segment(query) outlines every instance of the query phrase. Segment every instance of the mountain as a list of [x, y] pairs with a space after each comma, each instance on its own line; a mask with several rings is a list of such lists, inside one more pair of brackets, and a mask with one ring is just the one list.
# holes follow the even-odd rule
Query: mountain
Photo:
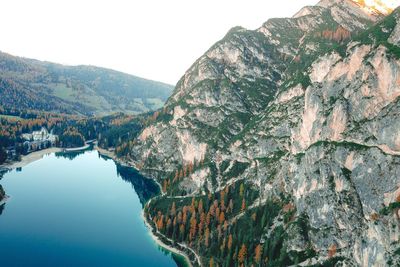
[[90, 66], [67, 66], [12, 56], [4, 53], [0, 53], [0, 106], [10, 109], [30, 109], [44, 111], [70, 113], [89, 115], [93, 114], [100, 115], [118, 112], [123, 112], [136, 114], [146, 112], [160, 108], [171, 94], [172, 86], [107, 69]]
[[342, 0], [322, 0], [317, 5], [305, 7], [291, 18], [271, 19], [254, 32], [237, 26], [195, 62], [178, 83], [157, 120], [142, 131], [127, 157], [144, 173], [158, 180], [163, 186], [164, 195], [146, 206], [146, 218], [153, 222], [159, 234], [178, 242], [196, 264], [226, 266], [392, 266], [400, 265], [400, 124], [398, 119], [400, 88], [400, 11], [388, 9], [379, 2]]

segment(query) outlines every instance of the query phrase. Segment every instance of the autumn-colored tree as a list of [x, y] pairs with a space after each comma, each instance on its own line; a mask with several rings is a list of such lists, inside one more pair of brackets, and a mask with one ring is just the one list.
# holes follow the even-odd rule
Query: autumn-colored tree
[[214, 261], [213, 257], [211, 257], [209, 263], [209, 267], [214, 267]]
[[202, 212], [200, 216], [200, 222], [198, 226], [199, 237], [200, 235], [201, 237], [203, 229], [205, 224], [206, 218], [206, 216], [204, 212]]
[[187, 208], [185, 205], [183, 208], [182, 223], [185, 224], [186, 224], [187, 220]]
[[209, 210], [209, 214], [212, 216], [216, 215], [215, 214], [215, 209], [214, 205], [212, 205]]
[[247, 249], [245, 245], [246, 244], [242, 244], [242, 245], [238, 253], [238, 261], [239, 263], [243, 263], [246, 259], [247, 255]]
[[199, 214], [202, 214], [204, 210], [203, 203], [202, 199], [200, 199], [198, 206], [198, 210]]
[[233, 242], [233, 239], [232, 234], [229, 234], [228, 239], [228, 244], [227, 245], [229, 250], [231, 250]]
[[167, 180], [165, 180], [164, 179], [163, 184], [162, 190], [164, 193], [167, 192]]
[[244, 211], [246, 208], [246, 203], [244, 198], [243, 198], [241, 207], [241, 211]]
[[228, 228], [229, 224], [228, 226], [228, 222], [226, 219], [224, 222], [224, 231], [226, 232]]
[[153, 113], [152, 119], [155, 121], [158, 117], [160, 113], [161, 112], [157, 111]]
[[195, 210], [196, 205], [196, 201], [194, 197], [193, 196], [191, 203], [190, 212], [192, 212], [192, 214]]
[[170, 215], [173, 216], [176, 214], [176, 205], [175, 200], [172, 204], [170, 212]]
[[336, 244], [333, 244], [329, 247], [328, 252], [328, 257], [331, 258], [334, 256], [335, 256], [336, 252], [337, 252], [337, 248]]
[[210, 232], [208, 226], [205, 231], [204, 242], [204, 243], [207, 248], [209, 245], [209, 238]]
[[254, 212], [251, 216], [252, 220], [255, 221], [256, 221], [257, 214]]
[[220, 204], [220, 209], [221, 211], [225, 211], [226, 209], [225, 203], [224, 199], [221, 199]]
[[164, 216], [162, 216], [164, 215], [160, 216], [157, 222], [157, 226], [158, 230], [162, 230], [164, 226]]
[[260, 263], [262, 255], [262, 248], [261, 244], [258, 244], [255, 249], [255, 253], [254, 258], [255, 262], [258, 264]]
[[219, 241], [222, 236], [222, 228], [220, 224], [217, 226], [218, 238]]
[[225, 220], [225, 216], [224, 212], [220, 212], [219, 219], [219, 223], [222, 224], [223, 224]]
[[197, 224], [196, 215], [197, 214], [193, 213], [190, 221], [190, 240], [191, 240], [195, 237]]
[[210, 224], [211, 219], [211, 215], [210, 211], [209, 211], [206, 216], [206, 226], [208, 227]]
[[215, 213], [215, 218], [218, 219], [220, 215], [220, 211], [219, 207], [217, 207]]
[[225, 196], [225, 192], [223, 189], [220, 193], [220, 200], [223, 201]]

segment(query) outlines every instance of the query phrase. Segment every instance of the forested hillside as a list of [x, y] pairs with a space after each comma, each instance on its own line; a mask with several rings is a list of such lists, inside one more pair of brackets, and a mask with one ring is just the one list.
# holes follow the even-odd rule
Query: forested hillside
[[134, 114], [151, 111], [160, 108], [170, 95], [173, 87], [166, 84], [149, 80], [107, 69], [90, 66], [68, 66], [17, 57], [0, 52], [0, 105], [8, 109], [31, 110], [89, 115], [102, 115], [119, 112]]

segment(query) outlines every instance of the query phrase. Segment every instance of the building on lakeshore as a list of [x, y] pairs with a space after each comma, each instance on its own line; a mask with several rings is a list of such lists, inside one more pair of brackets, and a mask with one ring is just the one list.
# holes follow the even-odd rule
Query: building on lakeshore
[[44, 127], [43, 127], [38, 131], [34, 131], [31, 133], [22, 134], [22, 138], [25, 140], [23, 144], [24, 149], [26, 153], [28, 153], [39, 150], [55, 146], [58, 138], [58, 136], [48, 132], [48, 130]]

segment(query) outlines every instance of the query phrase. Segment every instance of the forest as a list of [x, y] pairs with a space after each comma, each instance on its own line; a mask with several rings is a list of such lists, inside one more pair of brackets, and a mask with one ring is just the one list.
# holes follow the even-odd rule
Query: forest
[[[22, 138], [22, 134], [31, 133], [39, 130], [43, 127], [59, 137], [55, 146], [66, 148], [70, 148], [83, 146], [87, 140], [98, 140], [98, 145], [103, 148], [116, 148], [119, 154], [127, 153], [126, 149], [128, 145], [137, 135], [145, 124], [152, 118], [153, 113], [149, 113], [142, 115], [127, 115], [119, 113], [102, 117], [91, 116], [93, 117], [74, 115], [62, 113], [39, 112], [39, 111], [7, 109], [0, 106], [0, 164], [4, 163], [7, 159], [12, 160], [19, 160], [21, 156], [27, 153], [26, 149], [23, 144], [25, 140]], [[15, 154], [10, 157], [6, 152], [11, 148], [15, 150]]]
[[[315, 253], [310, 246], [305, 254], [286, 254], [285, 241], [288, 237], [284, 230], [294, 224], [304, 230], [308, 227], [302, 220], [293, 220], [295, 209], [289, 199], [274, 199], [260, 200], [256, 188], [248, 185], [244, 182], [237, 182], [216, 193], [209, 192], [201, 197], [182, 197], [163, 196], [156, 198], [147, 205], [145, 211], [148, 219], [161, 235], [181, 244], [185, 244], [201, 255], [203, 263], [214, 266], [287, 266], [302, 262], [306, 258]], [[281, 226], [272, 230], [269, 237], [261, 238], [264, 229], [268, 229], [272, 224], [274, 220], [281, 220]]]

